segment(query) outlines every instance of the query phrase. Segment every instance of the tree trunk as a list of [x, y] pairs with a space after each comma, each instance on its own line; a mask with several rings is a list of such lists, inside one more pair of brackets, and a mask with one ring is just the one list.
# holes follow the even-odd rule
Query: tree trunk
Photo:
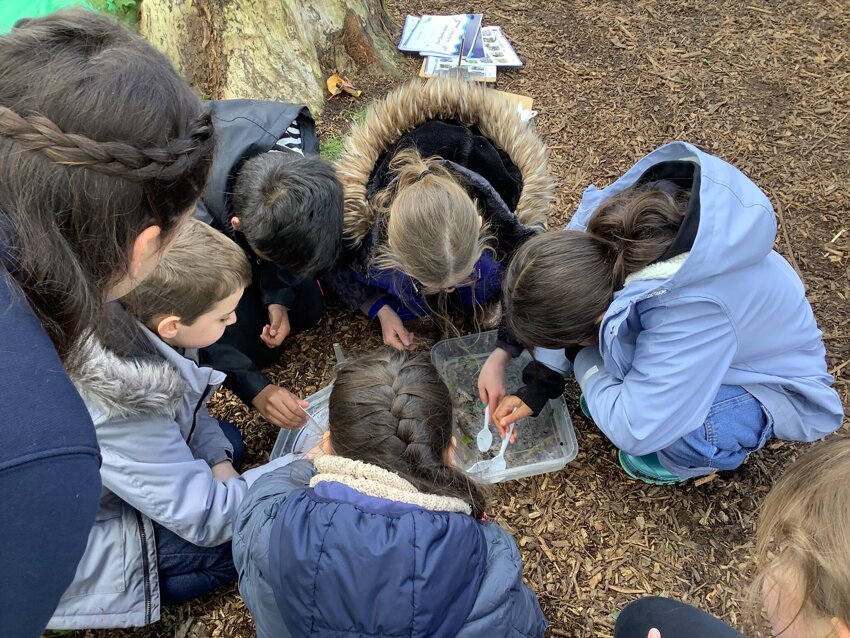
[[270, 99], [307, 104], [315, 115], [322, 113], [327, 95], [325, 79], [337, 72], [355, 81], [371, 81], [376, 76], [400, 77], [397, 65], [400, 57], [389, 35], [388, 17], [379, 0], [142, 0], [140, 11], [140, 30], [148, 40], [167, 55], [188, 81], [208, 99], [247, 98]]

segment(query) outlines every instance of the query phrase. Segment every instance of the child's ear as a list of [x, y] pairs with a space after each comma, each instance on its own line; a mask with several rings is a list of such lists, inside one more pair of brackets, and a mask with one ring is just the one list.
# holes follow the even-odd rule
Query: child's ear
[[457, 446], [457, 440], [455, 436], [452, 436], [450, 444], [444, 452], [444, 461], [448, 466], [452, 467], [456, 467], [455, 458], [455, 454]]
[[242, 222], [238, 216], [233, 216], [232, 218], [231, 216], [231, 223], [234, 229], [238, 231]]
[[327, 455], [335, 455], [330, 441], [330, 431], [324, 431], [320, 445], [323, 453]]
[[837, 638], [850, 638], [850, 626], [844, 621], [838, 618], [833, 618], [832, 623], [834, 627]]
[[179, 330], [180, 318], [172, 315], [173, 316], [164, 316], [154, 319], [156, 333], [163, 339], [173, 339], [177, 334]]
[[145, 260], [160, 250], [161, 246], [160, 240], [161, 230], [160, 226], [152, 225], [144, 229], [135, 239], [132, 247], [130, 259], [130, 275], [133, 279], [137, 279]]

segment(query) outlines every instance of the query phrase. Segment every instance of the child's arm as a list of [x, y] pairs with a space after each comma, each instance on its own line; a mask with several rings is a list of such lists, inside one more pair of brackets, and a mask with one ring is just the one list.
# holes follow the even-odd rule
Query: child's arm
[[663, 449], [685, 435], [701, 426], [737, 351], [737, 340], [729, 317], [719, 304], [701, 299], [678, 299], [675, 306], [655, 308], [641, 314], [642, 331], [637, 338], [631, 367], [622, 380], [607, 370], [597, 348], [585, 348], [576, 356], [575, 373], [594, 421], [600, 429], [617, 447], [630, 454], [643, 455]]
[[494, 522], [482, 523], [482, 530], [487, 543], [488, 563], [484, 578], [479, 588], [479, 594], [467, 619], [458, 634], [458, 638], [466, 638], [491, 634], [494, 627], [501, 627], [500, 636], [509, 636], [513, 638], [541, 638], [547, 630], [547, 622], [534, 592], [522, 582], [523, 571], [522, 560], [514, 538]]
[[287, 308], [292, 308], [295, 302], [294, 280], [284, 271], [272, 262], [263, 262], [260, 267], [259, 285], [261, 292], [261, 296], [263, 303], [267, 306], [273, 304], [281, 305]]
[[380, 310], [387, 304], [392, 302], [392, 298], [376, 287], [370, 286], [359, 280], [350, 266], [340, 263], [332, 269], [323, 279], [333, 289], [349, 309], [359, 311], [373, 319], [377, 317]]
[[207, 407], [203, 405], [196, 411], [195, 426], [187, 442], [195, 458], [204, 460], [211, 467], [226, 461], [231, 462], [233, 458], [233, 446], [224, 434], [217, 420], [209, 414]]
[[[108, 421], [97, 426], [102, 458], [101, 477], [105, 486], [133, 507], [191, 543], [201, 546], [214, 546], [230, 540], [237, 511], [248, 488], [248, 482], [240, 476], [221, 481], [216, 479], [206, 461], [194, 458], [191, 450], [183, 439], [178, 426], [174, 421], [164, 418]], [[253, 472], [268, 471], [284, 463], [287, 459], [275, 461]]]
[[[491, 410], [492, 420], [504, 437], [511, 424], [525, 417], [538, 415], [548, 401], [562, 395], [565, 388], [565, 378], [572, 369], [572, 362], [567, 356], [566, 349], [553, 349], [535, 348], [534, 353], [535, 360], [529, 363], [523, 370], [522, 378], [525, 385], [515, 391], [514, 394], [503, 398], [495, 410]], [[517, 433], [515, 428], [513, 438], [515, 440]]]

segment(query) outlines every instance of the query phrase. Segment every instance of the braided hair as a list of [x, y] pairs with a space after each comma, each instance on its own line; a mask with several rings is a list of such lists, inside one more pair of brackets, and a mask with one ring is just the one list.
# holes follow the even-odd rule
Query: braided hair
[[210, 116], [164, 56], [112, 19], [88, 10], [66, 10], [42, 18], [21, 20], [9, 34], [0, 37], [0, 265], [15, 279], [70, 370], [76, 365], [76, 348], [86, 334], [104, 331], [104, 295], [128, 274], [131, 249], [137, 236], [148, 226], [157, 225], [165, 242], [193, 207], [204, 188], [211, 164], [214, 142]]
[[397, 474], [409, 482], [421, 492], [456, 497], [470, 504], [473, 517], [480, 518], [484, 513], [485, 501], [482, 489], [464, 473], [445, 461], [445, 455], [451, 445], [453, 420], [451, 397], [447, 388], [428, 359], [424, 355], [413, 356], [392, 350], [377, 352], [345, 363], [339, 371], [329, 403], [330, 443], [335, 453], [344, 457], [376, 465]]
[[528, 240], [514, 255], [503, 282], [503, 300], [508, 327], [524, 344], [549, 348], [561, 348], [588, 344], [596, 338], [599, 318], [610, 306], [615, 292], [624, 287], [627, 276], [660, 259], [674, 240], [683, 220], [689, 197], [689, 191], [680, 190], [675, 196], [660, 190], [636, 187], [608, 198], [592, 213], [586, 232], [567, 230], [541, 234]]

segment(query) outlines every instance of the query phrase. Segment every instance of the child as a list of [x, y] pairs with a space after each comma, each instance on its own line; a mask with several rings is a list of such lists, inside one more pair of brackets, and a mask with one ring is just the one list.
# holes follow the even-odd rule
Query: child
[[449, 303], [477, 316], [475, 307], [498, 303], [501, 293], [501, 271], [519, 245], [544, 227], [554, 189], [545, 144], [521, 118], [516, 104], [497, 91], [453, 78], [437, 77], [426, 83], [415, 81], [403, 85], [369, 108], [364, 121], [353, 129], [337, 167], [345, 190], [345, 222], [346, 248], [338, 266], [327, 279], [348, 306], [380, 321], [384, 342], [399, 350], [412, 348], [413, 337], [402, 321], [435, 314], [445, 320]]
[[120, 309], [115, 309], [122, 336], [131, 342], [128, 356], [94, 338], [88, 342], [80, 368], [71, 375], [93, 419], [102, 456], [101, 477], [104, 488], [97, 518], [73, 583], [64, 595], [50, 623], [51, 628], [137, 627], [157, 621], [162, 604], [174, 604], [206, 594], [236, 578], [229, 545], [235, 514], [252, 478], [275, 466], [260, 467], [241, 476], [236, 471], [245, 447], [235, 426], [211, 418], [204, 405], [224, 376], [211, 368], [199, 367], [188, 357], [221, 336], [226, 326], [235, 322], [234, 311], [245, 286], [250, 282], [250, 267], [237, 245], [201, 222], [192, 221], [181, 230], [165, 258], [147, 280], [125, 299], [145, 324], [136, 322]]
[[[763, 603], [775, 635], [784, 638], [850, 638], [850, 573], [846, 567], [850, 562], [850, 465], [850, 437], [842, 436], [819, 445], [800, 457], [780, 479], [765, 500], [757, 528], [757, 560], [761, 569], [754, 586], [761, 591]], [[652, 597], [638, 600], [625, 608], [619, 615], [614, 633], [615, 638], [682, 638], [697, 636], [704, 638], [742, 638], [740, 634], [721, 621], [683, 603], [667, 599]]]
[[547, 400], [563, 393], [563, 377], [573, 366], [589, 416], [620, 450], [620, 462], [629, 475], [652, 482], [670, 483], [720, 470], [732, 470], [772, 438], [797, 441], [816, 440], [840, 428], [843, 410], [826, 368], [824, 345], [801, 281], [789, 264], [773, 248], [777, 228], [771, 204], [763, 192], [737, 169], [691, 145], [675, 141], [649, 154], [606, 190], [589, 189], [566, 230], [535, 238], [518, 251], [505, 283], [508, 326], [524, 343], [537, 346], [536, 360], [524, 374], [526, 385], [516, 396], [503, 399], [493, 414], [502, 432], [514, 420], [538, 412]]
[[542, 637], [547, 625], [533, 592], [522, 583], [522, 561], [513, 539], [495, 523], [482, 521], [485, 500], [478, 486], [453, 465], [452, 411], [449, 391], [426, 358], [387, 350], [342, 365], [330, 396], [329, 428], [313, 461], [299, 460], [268, 475], [253, 487], [241, 508], [234, 538], [234, 557], [240, 576], [240, 592], [253, 614], [259, 636], [266, 638], [343, 635]]
[[241, 245], [252, 266], [252, 281], [236, 310], [241, 321], [227, 328], [222, 339], [201, 351], [202, 362], [228, 374], [225, 384], [247, 404], [255, 406], [268, 421], [280, 427], [298, 427], [304, 423], [306, 403], [287, 390], [270, 382], [260, 369], [277, 361], [286, 336], [308, 329], [318, 322], [324, 310], [323, 295], [315, 279], [336, 262], [342, 238], [342, 188], [331, 166], [319, 158], [314, 122], [306, 108], [284, 103], [249, 100], [211, 101], [217, 140], [212, 173], [195, 217], [210, 224]]

